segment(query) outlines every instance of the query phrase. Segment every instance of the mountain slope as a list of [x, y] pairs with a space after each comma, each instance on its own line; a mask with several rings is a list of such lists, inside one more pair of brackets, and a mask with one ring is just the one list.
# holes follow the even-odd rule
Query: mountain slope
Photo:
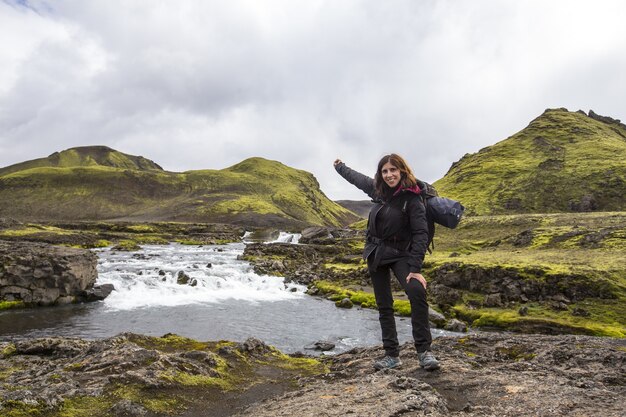
[[471, 214], [487, 214], [582, 211], [619, 211], [626, 209], [626, 127], [617, 120], [597, 115], [591, 111], [589, 117], [583, 112], [570, 112], [565, 109], [548, 109], [520, 132], [492, 146], [487, 147], [474, 154], [468, 154], [453, 164], [447, 174], [434, 184], [441, 195], [460, 200]]
[[0, 215], [23, 220], [116, 220], [218, 222], [262, 226], [300, 227], [306, 225], [343, 225], [356, 220], [357, 216], [329, 200], [321, 191], [313, 174], [288, 167], [278, 162], [257, 158], [250, 158], [232, 167], [221, 170], [202, 170], [177, 173], [163, 171], [157, 164], [144, 158], [127, 155], [104, 147], [72, 148], [48, 157], [11, 166], [0, 170]]
[[126, 169], [151, 170], [163, 170], [160, 166], [152, 161], [143, 157], [130, 155], [119, 152], [105, 146], [87, 146], [73, 148], [60, 152], [55, 152], [47, 157], [23, 162], [0, 169], [0, 176], [29, 169], [43, 167], [77, 167], [81, 166], [86, 167], [101, 166]]

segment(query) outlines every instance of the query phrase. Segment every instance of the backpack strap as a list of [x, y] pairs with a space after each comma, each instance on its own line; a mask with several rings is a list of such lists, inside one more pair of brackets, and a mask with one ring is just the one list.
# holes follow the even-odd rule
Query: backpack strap
[[422, 193], [420, 195], [425, 208], [425, 212], [428, 228], [428, 239], [427, 250], [429, 254], [433, 254], [432, 253], [435, 247], [434, 244], [435, 226], [435, 222], [427, 215], [428, 211], [428, 198]]

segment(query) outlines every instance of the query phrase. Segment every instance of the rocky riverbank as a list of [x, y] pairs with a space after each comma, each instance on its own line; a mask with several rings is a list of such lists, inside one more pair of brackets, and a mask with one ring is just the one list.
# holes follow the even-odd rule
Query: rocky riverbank
[[472, 334], [462, 338], [439, 337], [432, 346], [443, 365], [439, 371], [427, 372], [420, 368], [413, 347], [406, 343], [401, 349], [402, 367], [394, 370], [373, 371], [372, 363], [381, 353], [380, 348], [360, 348], [335, 356], [316, 359], [284, 355], [254, 338], [243, 343], [219, 342], [200, 342], [170, 334], [158, 338], [132, 334], [122, 334], [112, 338], [96, 341], [62, 338], [45, 338], [0, 344], [0, 414], [9, 417], [32, 415], [44, 417], [79, 416], [244, 416], [341, 416], [348, 415], [380, 417], [429, 415], [434, 416], [622, 416], [626, 405], [626, 340], [594, 337], [492, 334]]
[[102, 299], [112, 291], [112, 286], [93, 287], [97, 277], [97, 256], [89, 250], [50, 245], [50, 244], [16, 241], [10, 242], [0, 240], [0, 301], [10, 305], [19, 304], [26, 306], [65, 304], [69, 303]]
[[297, 379], [324, 372], [326, 367], [314, 359], [289, 357], [255, 339], [249, 339], [243, 343], [219, 342], [200, 342], [171, 334], [158, 338], [127, 333], [103, 340], [93, 341], [57, 337], [20, 341], [13, 343], [0, 343], [0, 415], [7, 417], [38, 416], [46, 417], [77, 416], [93, 417], [106, 416], [227, 416], [260, 399], [266, 398], [297, 386]]

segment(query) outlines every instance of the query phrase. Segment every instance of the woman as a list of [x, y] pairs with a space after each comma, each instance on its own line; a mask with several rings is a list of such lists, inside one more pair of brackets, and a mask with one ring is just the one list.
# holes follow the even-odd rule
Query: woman
[[375, 204], [371, 209], [368, 220], [367, 238], [363, 255], [367, 262], [379, 313], [385, 357], [373, 364], [376, 369], [391, 369], [401, 365], [393, 306], [393, 300], [390, 282], [390, 270], [394, 273], [409, 298], [411, 309], [412, 332], [421, 367], [427, 370], [439, 369], [439, 363], [431, 351], [431, 337], [428, 318], [428, 306], [426, 298], [426, 280], [420, 272], [428, 243], [428, 228], [424, 205], [420, 196], [420, 189], [413, 173], [403, 158], [396, 154], [385, 155], [379, 162], [376, 174], [373, 179], [351, 169], [338, 159], [334, 163], [335, 168], [345, 179], [370, 196]]

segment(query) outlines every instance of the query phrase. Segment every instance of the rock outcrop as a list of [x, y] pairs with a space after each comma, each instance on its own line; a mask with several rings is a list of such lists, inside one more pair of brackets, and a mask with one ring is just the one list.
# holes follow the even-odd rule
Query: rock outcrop
[[102, 299], [112, 291], [112, 286], [94, 288], [94, 284], [97, 278], [97, 256], [92, 252], [88, 250], [56, 246], [41, 243], [0, 241], [0, 301], [20, 301], [28, 305], [44, 305], [63, 304], [89, 300]]

